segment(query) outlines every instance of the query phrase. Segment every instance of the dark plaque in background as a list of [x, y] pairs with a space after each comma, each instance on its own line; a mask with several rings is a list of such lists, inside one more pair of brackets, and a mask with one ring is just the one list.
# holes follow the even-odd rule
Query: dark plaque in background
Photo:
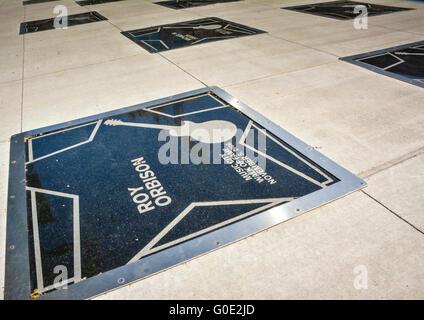
[[208, 5], [222, 3], [234, 2], [239, 1], [243, 1], [241, 0], [174, 0], [170, 1], [165, 1], [155, 2], [156, 4], [164, 6], [169, 8], [176, 9], [183, 9], [187, 8], [203, 6]]
[[82, 1], [76, 1], [77, 4], [81, 6], [94, 5], [108, 3], [115, 2], [126, 1], [124, 0], [84, 0]]
[[362, 13], [360, 12], [354, 13], [355, 7], [360, 6], [366, 7], [368, 16], [372, 16], [386, 14], [395, 12], [408, 10], [412, 10], [412, 8], [407, 8], [388, 6], [384, 5], [372, 4], [363, 2], [349, 1], [333, 1], [329, 2], [317, 3], [312, 4], [286, 7], [281, 8], [295, 11], [312, 14], [336, 19], [345, 20], [354, 19]]
[[424, 88], [424, 41], [406, 44], [404, 45], [366, 53], [361, 54], [342, 58], [340, 59], [366, 68], [388, 76], [420, 86]]
[[[30, 33], [47, 30], [55, 29], [54, 22], [56, 18], [48, 18], [50, 19], [45, 19], [25, 22], [21, 23], [20, 30], [20, 34]], [[71, 15], [62, 18], [67, 18], [67, 27], [101, 21], [108, 19], [106, 18], [95, 11], [90, 12]], [[61, 21], [58, 22], [61, 23]]]
[[27, 0], [22, 2], [23, 5], [27, 5], [36, 4], [49, 2], [60, 1], [58, 0]]
[[[23, 133], [12, 137], [8, 216], [6, 275], [6, 298], [27, 298], [32, 297], [69, 299], [90, 297], [149, 275], [269, 227], [363, 187], [365, 183], [218, 88], [212, 87], [64, 124]], [[66, 280], [58, 283], [56, 277], [66, 269]], [[208, 134], [217, 130], [219, 135]], [[59, 290], [65, 285], [69, 287], [65, 290]]]
[[263, 31], [214, 17], [200, 19], [177, 23], [150, 27], [122, 32], [121, 33], [148, 51], [153, 53], [210, 42], [264, 33]]

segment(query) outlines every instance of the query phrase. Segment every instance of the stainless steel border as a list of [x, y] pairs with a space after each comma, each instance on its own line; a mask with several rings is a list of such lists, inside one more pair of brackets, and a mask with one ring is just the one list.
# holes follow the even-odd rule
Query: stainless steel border
[[340, 58], [339, 59], [350, 63], [367, 69], [383, 75], [403, 81], [417, 86], [424, 87], [424, 82], [422, 82], [388, 71], [385, 70], [358, 60], [359, 59], [368, 57], [384, 53], [389, 52], [395, 51], [419, 45], [423, 45], [424, 41], [420, 41], [397, 46], [387, 48], [369, 52], [359, 54]]
[[[53, 17], [54, 18], [50, 18], [35, 20], [22, 22], [20, 25], [19, 31], [19, 35], [23, 35], [28, 33], [32, 33], [46, 31], [55, 30], [55, 28], [46, 29], [38, 31], [26, 32], [27, 25], [30, 23], [41, 22], [39, 23], [50, 21], [54, 21], [55, 18]], [[88, 12], [77, 13], [75, 14], [65, 16], [67, 17], [67, 18], [83, 14], [92, 13], [92, 15], [98, 18], [99, 20], [86, 23], [82, 23], [82, 24], [86, 24], [96, 22], [105, 21], [109, 19], [105, 17], [96, 11], [90, 11]], [[73, 25], [68, 26], [71, 27], [75, 25]]]
[[295, 149], [340, 180], [330, 186], [289, 202], [249, 217], [242, 220], [145, 257], [136, 262], [112, 270], [71, 285], [66, 289], [57, 290], [46, 294], [38, 299], [86, 299], [92, 297], [153, 275], [159, 272], [239, 240], [285, 221], [366, 186], [366, 183], [283, 129], [218, 87], [207, 87], [153, 101], [51, 126], [29, 131], [11, 137], [9, 185], [9, 197], [7, 217], [7, 235], [5, 299], [29, 299], [30, 293], [26, 202], [25, 183], [25, 137], [78, 125], [103, 118], [149, 107], [200, 94], [211, 92], [249, 117], [270, 132], [290, 145]]
[[167, 50], [156, 51], [152, 51], [146, 46], [130, 34], [133, 32], [140, 31], [148, 29], [154, 29], [156, 28], [170, 26], [178, 24], [187, 23], [192, 23], [200, 21], [207, 19], [214, 19], [236, 26], [243, 28], [246, 28], [257, 33], [249, 35], [238, 35], [237, 37], [229, 38], [225, 38], [217, 39], [210, 42], [229, 40], [244, 37], [267, 33], [266, 31], [262, 30], [235, 22], [217, 17], [213, 16], [210, 16], [202, 18], [177, 22], [166, 24], [145, 27], [123, 31], [120, 33], [144, 49], [148, 52], [152, 54], [165, 52], [175, 50], [186, 48], [199, 45], [204, 44], [204, 43], [193, 44], [185, 46], [178, 47]]
[[[293, 6], [285, 7], [280, 7], [280, 9], [284, 9], [294, 11], [300, 13], [309, 14], [318, 16], [330, 19], [342, 21], [351, 21], [357, 17], [347, 17], [345, 18], [334, 16], [329, 15], [325, 13], [319, 12], [311, 12], [307, 10], [303, 10], [310, 6], [325, 4], [338, 3], [343, 4], [341, 0], [336, 0], [334, 1], [325, 1], [305, 4], [301, 4]], [[411, 10], [416, 10], [415, 8], [405, 7], [390, 6], [385, 4], [373, 3], [368, 2], [364, 0], [365, 1], [357, 1], [351, 0], [351, 2], [355, 2], [358, 5], [371, 5], [375, 7], [384, 7], [389, 10], [391, 9], [393, 11], [385, 12], [377, 12], [369, 13], [368, 17], [371, 18], [377, 16]], [[393, 9], [398, 9], [394, 11]]]
[[168, 3], [172, 1], [166, 0], [165, 1], [161, 1], [153, 2], [155, 4], [160, 5], [167, 8], [175, 10], [181, 10], [194, 8], [201, 7], [209, 5], [217, 4], [221, 4], [235, 2], [242, 1], [244, 0], [233, 0], [225, 2], [221, 2], [218, 0], [217, 1], [216, 3], [210, 2], [206, 2], [203, 4], [193, 6], [176, 8], [177, 7], [171, 6], [173, 5]]

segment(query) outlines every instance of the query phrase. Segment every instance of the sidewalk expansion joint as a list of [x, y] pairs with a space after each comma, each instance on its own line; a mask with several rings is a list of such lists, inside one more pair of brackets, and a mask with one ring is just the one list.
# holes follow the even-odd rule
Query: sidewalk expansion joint
[[400, 219], [406, 223], [414, 229], [424, 235], [424, 231], [423, 231], [417, 227], [407, 220], [402, 217], [391, 209], [375, 198], [363, 190], [360, 191], [376, 202], [386, 209], [395, 216]]

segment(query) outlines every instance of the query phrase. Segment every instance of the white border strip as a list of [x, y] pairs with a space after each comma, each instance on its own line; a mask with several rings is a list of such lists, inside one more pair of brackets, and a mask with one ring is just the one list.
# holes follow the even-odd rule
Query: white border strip
[[54, 284], [44, 288], [42, 268], [42, 264], [40, 244], [36, 198], [36, 192], [41, 193], [48, 194], [60, 197], [70, 198], [73, 199], [73, 240], [74, 262], [74, 276], [60, 285], [64, 285], [71, 282], [78, 283], [81, 279], [81, 259], [80, 236], [79, 206], [79, 196], [77, 195], [42, 189], [31, 187], [26, 187], [26, 190], [31, 191], [31, 205], [34, 239], [34, 247], [36, 268], [37, 280], [37, 288], [40, 293], [56, 288], [57, 284]]
[[[322, 188], [326, 187], [326, 183], [327, 184], [333, 181], [330, 177], [298, 155], [275, 139], [266, 132], [254, 125], [252, 120], [250, 120], [239, 142], [242, 145], [256, 152], [271, 161], [299, 176], [318, 186]], [[269, 138], [281, 146], [281, 147], [295, 156], [303, 162], [323, 176], [328, 180], [322, 183], [289, 166], [287, 164], [283, 163], [268, 155], [245, 143], [245, 139], [247, 138], [248, 132], [253, 125], [256, 129], [264, 134]]]
[[76, 127], [68, 129], [50, 133], [45, 135], [32, 138], [28, 140], [28, 155], [29, 161], [25, 164], [29, 164], [49, 157], [63, 152], [80, 146], [87, 143], [92, 142], [102, 122], [102, 120], [98, 120], [97, 123], [90, 136], [89, 139], [84, 141], [59, 150], [35, 159], [33, 157], [33, 149], [32, 142], [31, 140], [43, 138], [44, 137], [50, 135], [61, 133], [65, 131], [71, 130], [88, 125], [95, 123], [96, 122], [93, 122]]
[[[257, 212], [268, 208], [279, 203], [292, 201], [296, 197], [291, 197], [287, 198], [280, 198], [258, 199], [234, 200], [203, 202], [193, 202], [187, 207], [145, 246], [126, 264], [135, 262], [144, 256], [171, 246], [208, 232], [242, 219]], [[153, 246], [157, 243], [167, 234], [195, 207], [208, 206], [239, 205], [237, 204], [254, 204], [257, 203], [266, 203], [266, 205], [237, 216], [231, 219], [225, 220], [225, 221], [191, 234], [152, 249]]]

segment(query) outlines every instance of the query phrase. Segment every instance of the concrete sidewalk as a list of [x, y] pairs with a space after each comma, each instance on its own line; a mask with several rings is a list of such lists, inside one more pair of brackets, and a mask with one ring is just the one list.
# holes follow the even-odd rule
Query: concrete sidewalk
[[[315, 0], [246, 0], [179, 10], [168, 9], [146, 0], [129, 0], [92, 6], [80, 7], [72, 0], [64, 0], [27, 6], [16, 0], [0, 0], [0, 107], [2, 118], [0, 129], [0, 285], [4, 282], [5, 232], [10, 135], [132, 105], [207, 86], [217, 85], [350, 171], [367, 181], [368, 187], [275, 227], [146, 279], [97, 297], [102, 299], [419, 299], [424, 298], [424, 89], [338, 60], [341, 57], [424, 40], [424, 2], [398, 0], [371, 0], [367, 2], [417, 9], [368, 18], [369, 29], [355, 30], [352, 20], [342, 21], [280, 9], [284, 6], [322, 2]], [[125, 30], [201, 18], [217, 17], [267, 31], [263, 34], [203, 44], [152, 55], [119, 33]], [[60, 4], [66, 6], [70, 14], [96, 10], [110, 20], [56, 30], [18, 35], [20, 22], [54, 17], [53, 8]], [[369, 288], [360, 290], [354, 287], [357, 268], [367, 268]]]

